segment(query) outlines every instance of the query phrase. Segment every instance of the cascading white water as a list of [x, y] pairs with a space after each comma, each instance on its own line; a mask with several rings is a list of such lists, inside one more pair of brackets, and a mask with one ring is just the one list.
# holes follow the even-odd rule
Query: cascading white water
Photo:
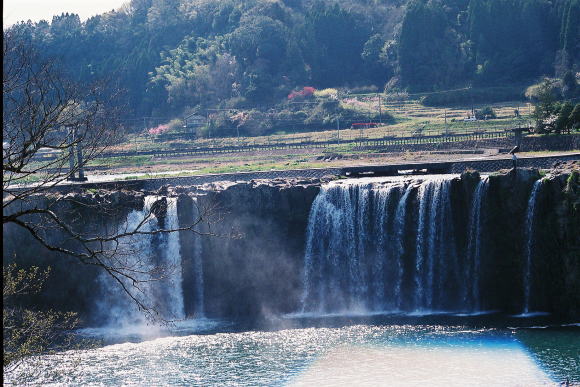
[[417, 241], [415, 265], [415, 269], [414, 282], [415, 286], [414, 297], [414, 305], [417, 310], [424, 302], [423, 297], [424, 299], [424, 262], [426, 259], [425, 244], [426, 246], [426, 235], [428, 232], [427, 223], [429, 204], [433, 189], [434, 189], [434, 182], [430, 181], [425, 181], [419, 188], [417, 199], [419, 203], [419, 211], [417, 227]]
[[313, 203], [309, 219], [305, 259], [304, 290], [302, 301], [303, 312], [332, 312], [348, 310], [381, 310], [386, 307], [386, 297], [388, 285], [386, 281], [388, 273], [394, 269], [388, 257], [392, 240], [392, 226], [389, 222], [388, 209], [397, 186], [391, 185], [373, 188], [368, 185], [337, 185], [324, 186]]
[[[194, 311], [196, 319], [205, 317], [204, 292], [204, 277], [202, 255], [202, 241], [199, 233], [194, 233], [194, 247], [193, 261], [195, 284], [195, 307]], [[194, 204], [194, 219], [199, 218], [199, 215], [197, 205], [197, 198], [193, 198]], [[199, 224], [195, 229], [199, 232]]]
[[[415, 179], [397, 179], [369, 184], [366, 180], [334, 183], [322, 187], [312, 206], [307, 231], [304, 274], [304, 292], [302, 298], [302, 313], [332, 313], [365, 311], [369, 312], [398, 311], [409, 307], [420, 312], [448, 306], [450, 296], [447, 282], [459, 282], [459, 263], [456, 255], [450, 194], [452, 176], [426, 178], [416, 189]], [[417, 236], [414, 265], [410, 280], [413, 284], [405, 286], [405, 266], [403, 258], [407, 254], [406, 247], [409, 199], [412, 192], [417, 192]]]
[[406, 189], [399, 202], [395, 214], [394, 227], [395, 239], [396, 243], [394, 253], [397, 261], [397, 275], [395, 285], [395, 290], [394, 294], [395, 298], [395, 309], [401, 309], [402, 305], [402, 285], [404, 272], [403, 269], [403, 258], [405, 251], [405, 238], [406, 214], [408, 203], [408, 199], [413, 189], [413, 188], [410, 184]]
[[[176, 319], [184, 319], [185, 315], [184, 310], [182, 279], [182, 265], [180, 247], [179, 232], [171, 232], [164, 236], [167, 240], [167, 246], [163, 252], [165, 257], [164, 262], [168, 269], [167, 287], [168, 291], [168, 298], [167, 300], [168, 306], [167, 310], [171, 316]], [[167, 229], [174, 230], [179, 228], [177, 212], [177, 198], [167, 198], [167, 212], [166, 225]]]
[[535, 219], [537, 196], [541, 188], [542, 183], [542, 179], [538, 179], [533, 185], [528, 202], [526, 216], [526, 241], [524, 275], [524, 303], [523, 314], [527, 314], [530, 313], [530, 303], [532, 280], [532, 267], [533, 253], [534, 237]]
[[[389, 283], [393, 283], [396, 286], [392, 293], [397, 293], [396, 285], [399, 278], [399, 266], [395, 248], [393, 241], [395, 230], [391, 221], [393, 219], [389, 215], [389, 211], [399, 189], [398, 185], [389, 184], [383, 187], [373, 189], [375, 222], [374, 227], [370, 234], [369, 247], [369, 252], [372, 257], [372, 269], [369, 274], [372, 278], [372, 296], [373, 294], [372, 306], [373, 310], [384, 310], [385, 308], [392, 309], [398, 306], [393, 302], [396, 298], [391, 294], [387, 294]], [[373, 238], [376, 240], [373, 245]], [[395, 264], [390, 263], [394, 260]]]
[[450, 299], [443, 286], [450, 276], [454, 276], [458, 271], [455, 246], [450, 197], [451, 177], [438, 177], [427, 180], [421, 184], [418, 195], [419, 205], [419, 219], [417, 229], [417, 243], [415, 271], [415, 285], [414, 306], [416, 311], [430, 311], [445, 306], [445, 301]]
[[[144, 281], [139, 284], [139, 290], [133, 287], [129, 279], [120, 277], [120, 279], [133, 296], [146, 305], [150, 305], [151, 300], [146, 300], [146, 295], [151, 293], [151, 284], [146, 282], [147, 278], [143, 273], [153, 269], [151, 245], [152, 235], [143, 234], [133, 235], [119, 239], [119, 245], [108, 263], [114, 267], [122, 269], [138, 281]], [[99, 277], [102, 293], [97, 302], [97, 315], [105, 317], [104, 326], [126, 326], [145, 323], [145, 317], [139, 310], [136, 302], [130, 299], [118, 282], [113, 279], [109, 274], [102, 272]], [[147, 217], [155, 200], [155, 197], [145, 197], [143, 211], [131, 211], [124, 222], [118, 226], [117, 233], [132, 232], [140, 225], [139, 231], [148, 232], [156, 228], [158, 224], [157, 219], [153, 216]]]
[[484, 177], [478, 184], [475, 190], [471, 206], [468, 237], [467, 256], [464, 265], [464, 277], [465, 283], [463, 288], [464, 290], [462, 300], [464, 305], [472, 312], [480, 310], [480, 281], [481, 259], [481, 243], [483, 236], [483, 209], [488, 187], [488, 178]]
[[[118, 247], [109, 264], [119, 268], [137, 281], [137, 289], [129, 278], [121, 278], [124, 285], [135, 298], [144, 305], [161, 313], [161, 317], [170, 320], [184, 319], [184, 309], [182, 289], [182, 273], [179, 232], [155, 234], [136, 234], [120, 239]], [[138, 309], [136, 302], [129, 297], [118, 282], [105, 273], [101, 273], [100, 280], [103, 295], [97, 300], [97, 312], [107, 318], [103, 325], [116, 326], [142, 325], [146, 323], [145, 315]], [[132, 211], [118, 228], [119, 233], [138, 231], [146, 233], [160, 228], [160, 223], [152, 211], [154, 203], [161, 198], [155, 196], [145, 196], [142, 211]], [[177, 208], [177, 198], [167, 198], [166, 229], [178, 229]]]

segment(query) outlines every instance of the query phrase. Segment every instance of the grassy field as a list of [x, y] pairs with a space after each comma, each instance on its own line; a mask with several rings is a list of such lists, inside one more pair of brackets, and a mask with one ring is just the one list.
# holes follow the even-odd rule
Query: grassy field
[[[499, 131], [516, 126], [527, 126], [531, 108], [524, 103], [518, 101], [485, 105], [493, 108], [498, 118], [484, 121], [463, 121], [471, 112], [472, 106], [443, 108], [422, 106], [416, 99], [402, 102], [387, 102], [382, 104], [382, 109], [395, 117], [395, 123], [374, 128], [358, 129], [344, 128], [303, 133], [293, 133], [251, 137], [200, 138], [193, 140], [177, 140], [158, 141], [157, 137], [146, 132], [127, 135], [127, 141], [110, 149], [110, 151], [148, 151], [193, 148], [275, 144], [281, 143], [320, 142], [330, 141], [338, 143], [339, 136], [341, 141], [351, 141], [359, 139], [375, 139], [387, 137], [408, 137], [414, 135], [420, 135], [429, 136], [433, 135]], [[521, 115], [519, 119], [514, 118], [514, 109], [519, 109]], [[377, 105], [370, 101], [367, 109], [378, 109]], [[287, 128], [281, 126], [277, 133], [285, 133]], [[480, 109], [484, 105], [475, 105], [474, 109]], [[361, 109], [365, 109], [364, 104]]]
[[[180, 139], [161, 141], [145, 131], [128, 135], [125, 142], [106, 150], [109, 156], [91, 160], [87, 166], [87, 175], [121, 175], [132, 174], [129, 178], [153, 176], [172, 171], [181, 171], [185, 174], [199, 174], [313, 168], [354, 163], [353, 159], [372, 159], [372, 162], [391, 162], [394, 158], [398, 160], [423, 160], [435, 157], [427, 152], [404, 152], [403, 154], [381, 155], [379, 159], [375, 158], [377, 152], [359, 148], [354, 141], [361, 139], [379, 139], [387, 137], [399, 138], [403, 137], [440, 135], [444, 133], [453, 134], [495, 132], [518, 126], [527, 126], [530, 107], [520, 102], [500, 103], [490, 105], [498, 118], [484, 121], [463, 121], [471, 112], [472, 106], [442, 108], [422, 106], [418, 101], [386, 102], [380, 107], [395, 118], [395, 123], [375, 128], [359, 129], [341, 128], [340, 132], [334, 130], [252, 137], [204, 138], [193, 140]], [[151, 155], [133, 155], [113, 156], [117, 152], [148, 151], [166, 151], [182, 149], [244, 145], [309, 142], [332, 142], [327, 148], [320, 148], [258, 150], [253, 152], [191, 155], [170, 155], [166, 157]], [[368, 109], [377, 108], [376, 99], [368, 98], [357, 103], [358, 109]], [[347, 158], [348, 160], [321, 161], [322, 156], [336, 154]], [[514, 109], [519, 109], [521, 115], [519, 119], [514, 118]], [[26, 179], [27, 184], [39, 178], [31, 177]], [[474, 109], [479, 109], [484, 106], [478, 105]], [[341, 142], [336, 141], [339, 134]]]
[[[138, 155], [132, 156], [99, 158], [90, 162], [89, 168], [98, 173], [130, 173], [141, 172], [148, 173], [187, 169], [194, 170], [196, 174], [281, 169], [308, 168], [329, 165], [315, 161], [319, 156], [331, 153], [346, 155], [364, 155], [372, 152], [359, 149], [351, 142], [360, 139], [376, 139], [388, 137], [398, 138], [420, 135], [427, 136], [447, 134], [479, 133], [501, 131], [516, 126], [523, 125], [527, 126], [527, 114], [531, 109], [519, 101], [486, 105], [492, 107], [498, 118], [484, 121], [464, 121], [463, 119], [471, 114], [472, 106], [444, 108], [423, 106], [416, 99], [402, 102], [383, 102], [381, 109], [395, 117], [395, 123], [374, 128], [358, 129], [343, 128], [339, 130], [326, 130], [304, 133], [293, 133], [251, 137], [201, 138], [194, 140], [178, 139], [163, 141], [145, 132], [127, 135], [127, 141], [108, 150], [108, 152], [154, 151], [167, 151], [179, 149], [286, 143], [317, 142], [334, 142], [326, 149], [316, 149], [268, 151], [207, 155], [194, 155], [168, 158]], [[363, 98], [357, 104], [357, 108], [364, 110], [378, 109], [377, 99]], [[514, 117], [514, 109], [519, 109], [521, 113], [520, 120]], [[475, 105], [474, 109], [481, 109], [483, 105]], [[279, 132], [285, 132], [282, 126]], [[341, 144], [337, 141], [340, 135]]]

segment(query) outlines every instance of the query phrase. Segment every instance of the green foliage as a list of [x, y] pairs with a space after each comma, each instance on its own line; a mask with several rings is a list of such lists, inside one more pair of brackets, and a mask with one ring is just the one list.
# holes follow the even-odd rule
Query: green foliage
[[494, 111], [490, 106], [487, 106], [475, 111], [475, 116], [478, 120], [493, 119], [497, 118], [497, 117]]
[[82, 23], [75, 14], [63, 14], [50, 21], [19, 23], [9, 28], [20, 40], [34, 45], [47, 57], [57, 57], [63, 61], [63, 70], [82, 81], [110, 76], [127, 94], [127, 116], [152, 116], [173, 117], [193, 108], [266, 106], [277, 103], [295, 89], [307, 85], [319, 88], [355, 88], [362, 85], [389, 85], [389, 89], [424, 91], [460, 88], [470, 85], [486, 88], [496, 85], [507, 88], [478, 92], [472, 91], [465, 95], [461, 92], [425, 97], [425, 104], [465, 103], [467, 96], [477, 103], [512, 99], [520, 93], [505, 86], [527, 83], [543, 74], [552, 74], [556, 62], [558, 75], [564, 75], [562, 90], [566, 99], [578, 94], [573, 72], [580, 66], [580, 22], [580, 0], [481, 0], [459, 1], [403, 0], [394, 2], [339, 0], [334, 1], [212, 0], [134, 0], [118, 10], [95, 16]]
[[555, 81], [547, 79], [540, 84], [534, 87], [533, 90], [528, 90], [530, 96], [533, 96], [536, 102], [532, 116], [536, 122], [536, 131], [540, 133], [552, 133], [550, 132], [561, 133], [567, 131], [576, 130], [580, 125], [580, 111], [579, 104], [574, 105], [569, 101], [558, 101], [559, 92]]
[[306, 61], [310, 63], [313, 83], [320, 87], [331, 87], [354, 81], [359, 78], [359, 69], [363, 66], [361, 55], [369, 34], [363, 17], [342, 7], [337, 2], [333, 5], [327, 5], [321, 1], [316, 3], [305, 13], [305, 28], [306, 36], [302, 49]]
[[389, 61], [389, 57], [385, 49], [387, 43], [381, 34], [374, 34], [365, 42], [361, 55], [367, 73], [366, 76], [371, 82], [378, 84], [384, 84], [393, 73], [392, 65]]
[[562, 83], [561, 92], [563, 98], [573, 98], [580, 95], [580, 88], [577, 81], [575, 74], [571, 71], [567, 71], [564, 75], [562, 79]]
[[574, 107], [568, 118], [568, 122], [571, 128], [577, 131], [580, 131], [580, 103], [577, 103]]
[[571, 103], [566, 101], [560, 105], [555, 109], [558, 113], [557, 117], [554, 123], [554, 131], [557, 133], [561, 133], [571, 128], [572, 126], [570, 121], [570, 116], [574, 108], [574, 107]]
[[72, 348], [72, 336], [67, 332], [77, 326], [78, 321], [75, 313], [66, 313], [49, 310], [35, 310], [22, 307], [21, 299], [26, 296], [39, 293], [50, 273], [50, 268], [43, 271], [36, 267], [25, 269], [19, 268], [14, 264], [3, 266], [3, 350], [4, 372], [13, 372], [25, 361], [39, 355]]
[[167, 123], [167, 125], [169, 128], [169, 130], [173, 130], [174, 131], [178, 130], [182, 130], [183, 126], [183, 121], [180, 119], [174, 119]]
[[449, 22], [444, 9], [440, 3], [414, 0], [409, 3], [402, 23], [398, 45], [398, 65], [401, 76], [406, 84], [417, 90], [432, 90], [438, 88], [445, 88], [465, 79], [465, 71], [468, 52], [458, 44], [460, 40], [458, 33]]
[[338, 90], [333, 88], [328, 88], [321, 90], [316, 90], [313, 95], [317, 98], [326, 99], [337, 99], [338, 97]]
[[[313, 131], [336, 128], [337, 121], [342, 128], [348, 127], [354, 122], [379, 122], [379, 112], [374, 110], [370, 112], [366, 109], [359, 109], [355, 106], [345, 105], [335, 98], [322, 98], [315, 104], [279, 105], [277, 109], [272, 109], [266, 112], [254, 109], [240, 111], [235, 109], [220, 111], [210, 115], [210, 125], [199, 132], [203, 137], [234, 137], [239, 134], [245, 136], [257, 136], [274, 134], [280, 132], [293, 132]], [[382, 112], [383, 123], [394, 122], [393, 117], [387, 112]], [[325, 91], [322, 95], [334, 95], [332, 89]]]

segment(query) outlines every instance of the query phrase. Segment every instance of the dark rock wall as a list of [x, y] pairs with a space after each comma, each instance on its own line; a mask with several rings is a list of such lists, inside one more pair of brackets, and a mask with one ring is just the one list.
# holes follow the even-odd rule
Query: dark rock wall
[[[23, 295], [18, 301], [25, 305], [33, 305], [41, 309], [72, 310], [80, 313], [87, 323], [90, 319], [95, 297], [98, 297], [98, 276], [101, 270], [95, 266], [81, 263], [79, 259], [48, 249], [40, 244], [33, 236], [18, 225], [9, 223], [3, 225], [3, 264], [17, 263], [20, 268], [35, 266], [45, 269], [50, 267], [50, 273], [40, 293]], [[37, 196], [26, 202], [7, 209], [8, 212], [29, 208], [49, 208], [61, 217], [76, 232], [86, 237], [108, 235], [118, 232], [116, 228], [127, 216], [130, 210], [143, 207], [143, 193], [107, 192], [105, 193], [70, 193], [66, 195], [57, 195]], [[54, 230], [59, 230], [55, 225], [37, 216], [29, 216], [24, 220], [40, 226], [39, 235], [52, 245], [76, 251], [84, 251], [72, 236]]]
[[[241, 318], [283, 314], [297, 311], [302, 294], [305, 239], [310, 207], [320, 188], [321, 181], [270, 181], [225, 184], [221, 186], [170, 188], [169, 195], [178, 195], [177, 208], [181, 227], [191, 225], [199, 214], [197, 207], [213, 209], [197, 230], [210, 235], [197, 238], [189, 231], [180, 232], [185, 311], [187, 316], [194, 316], [195, 305], [194, 244], [201, 241], [204, 278], [205, 312], [208, 317], [228, 317]], [[533, 281], [531, 310], [547, 311], [564, 318], [580, 318], [580, 204], [579, 173], [562, 173], [546, 178], [538, 197], [532, 277]], [[524, 297], [525, 223], [528, 201], [532, 185], [540, 176], [537, 170], [521, 170], [491, 175], [484, 211], [484, 233], [481, 272], [483, 309], [520, 313]], [[95, 298], [97, 270], [42, 248], [24, 230], [4, 225], [4, 264], [15, 260], [24, 266], [49, 265], [54, 268], [44, 293], [27, 301], [46, 307], [77, 310], [88, 317]], [[72, 200], [59, 205], [58, 212], [76, 214], [70, 220], [90, 234], [111, 232], [131, 209], [142, 209], [143, 192], [125, 194], [77, 195], [76, 200], [85, 203], [74, 205]], [[479, 180], [478, 172], [467, 172], [452, 181], [453, 224], [459, 260], [464, 259], [468, 236], [469, 216], [474, 190]], [[408, 202], [405, 244], [412, 246], [416, 237], [417, 200], [415, 191]], [[406, 272], [412, 272], [414, 253], [408, 250], [404, 258]], [[52, 241], [63, 242], [63, 235], [51, 235]], [[102, 206], [87, 206], [88, 203], [107, 203], [105, 212]], [[412, 286], [412, 278], [405, 278], [403, 286]]]
[[[210, 218], [210, 225], [205, 224], [203, 230], [213, 235], [202, 239], [205, 299], [206, 313], [212, 316], [227, 316], [244, 317], [295, 312], [302, 288], [302, 268], [306, 230], [310, 206], [320, 188], [315, 185], [257, 184], [245, 183], [232, 186], [222, 191], [210, 192], [198, 198], [199, 208], [213, 208], [213, 214]], [[185, 263], [184, 278], [191, 278], [189, 259], [181, 253]], [[184, 294], [188, 294], [191, 290], [186, 281]], [[192, 249], [182, 245], [182, 252]], [[191, 303], [186, 300], [186, 310]]]

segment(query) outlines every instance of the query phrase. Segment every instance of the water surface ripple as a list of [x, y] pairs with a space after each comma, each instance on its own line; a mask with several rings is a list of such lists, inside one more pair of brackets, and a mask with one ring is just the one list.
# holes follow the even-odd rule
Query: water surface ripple
[[[513, 386], [557, 385], [567, 377], [572, 382], [580, 382], [578, 348], [570, 347], [572, 341], [578, 339], [578, 331], [567, 332], [539, 330], [535, 332], [530, 330], [476, 329], [459, 326], [419, 325], [355, 325], [335, 328], [309, 328], [274, 331], [257, 331], [220, 333], [160, 338], [145, 342], [117, 344], [89, 350], [71, 351], [56, 355], [46, 356], [26, 364], [20, 368], [21, 375], [34, 373], [33, 382], [41, 384], [73, 385], [187, 385], [220, 386], [265, 386], [294, 385], [299, 386], [370, 385]], [[5, 382], [19, 382], [18, 375], [11, 374]]]

